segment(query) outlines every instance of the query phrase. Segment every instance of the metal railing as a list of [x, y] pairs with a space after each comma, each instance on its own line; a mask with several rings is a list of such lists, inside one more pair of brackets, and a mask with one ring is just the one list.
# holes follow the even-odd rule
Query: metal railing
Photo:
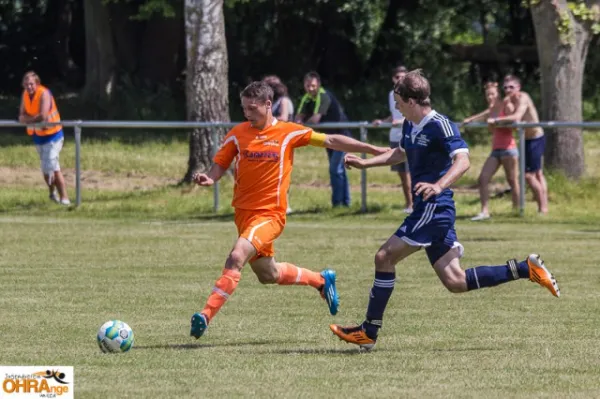
[[[15, 128], [28, 126], [33, 127], [41, 127], [59, 124], [64, 127], [73, 128], [75, 140], [76, 199], [75, 205], [79, 207], [82, 201], [81, 190], [81, 137], [83, 128], [98, 128], [111, 129], [118, 128], [151, 129], [184, 129], [205, 128], [231, 128], [240, 122], [179, 122], [145, 121], [64, 121], [58, 123], [49, 123], [29, 125], [9, 120], [0, 120], [0, 128], [10, 127]], [[525, 147], [525, 128], [537, 127], [548, 128], [569, 128], [600, 129], [600, 122], [551, 122], [505, 124], [501, 127], [508, 127], [517, 129], [519, 140], [519, 146], [520, 214], [523, 217], [525, 206]], [[360, 140], [366, 142], [368, 138], [368, 129], [380, 129], [391, 128], [393, 124], [387, 123], [376, 126], [369, 122], [341, 122], [339, 123], [326, 123], [315, 125], [307, 125], [317, 130], [359, 129], [360, 135]], [[367, 208], [367, 172], [364, 168], [361, 172], [361, 211], [366, 212]], [[215, 211], [219, 210], [219, 185], [216, 181], [213, 190], [213, 202]], [[462, 124], [458, 123], [460, 127], [477, 128], [489, 128], [486, 123], [476, 123]], [[216, 131], [212, 129], [213, 156], [218, 149], [219, 144]], [[366, 158], [366, 154], [362, 154], [362, 158]]]

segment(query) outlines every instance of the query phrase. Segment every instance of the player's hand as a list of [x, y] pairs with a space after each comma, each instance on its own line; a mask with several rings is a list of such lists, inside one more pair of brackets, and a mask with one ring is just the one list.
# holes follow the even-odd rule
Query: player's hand
[[393, 150], [393, 149], [389, 147], [385, 147], [373, 146], [373, 148], [371, 152], [371, 155], [377, 156], [388, 152], [389, 151]]
[[488, 118], [487, 121], [488, 124], [491, 125], [496, 125], [497, 123], [496, 119], [494, 118]]
[[201, 186], [210, 186], [214, 184], [214, 180], [203, 173], [195, 173], [192, 177], [193, 181], [197, 184]]
[[415, 195], [423, 195], [423, 200], [425, 201], [432, 197], [439, 195], [442, 191], [442, 188], [436, 183], [430, 183], [420, 182], [415, 185]]
[[401, 119], [396, 119], [392, 120], [392, 125], [395, 126], [399, 126], [403, 124], [403, 120]]
[[372, 123], [374, 126], [378, 126], [382, 124], [384, 122], [380, 119], [377, 119], [372, 122]]
[[364, 161], [363, 159], [353, 154], [346, 154], [345, 157], [344, 161], [347, 168], [349, 169], [353, 167], [357, 169], [363, 169], [365, 168]]

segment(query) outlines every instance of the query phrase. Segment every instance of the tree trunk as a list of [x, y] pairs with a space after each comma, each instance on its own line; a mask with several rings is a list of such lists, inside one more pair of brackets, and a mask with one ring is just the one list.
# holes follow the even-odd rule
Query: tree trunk
[[[193, 121], [218, 122], [229, 122], [228, 87], [228, 63], [223, 10], [223, 0], [185, 0], [185, 28], [187, 57], [186, 80], [186, 97], [188, 120]], [[193, 130], [190, 136], [188, 169], [182, 182], [190, 183], [193, 173], [199, 171], [205, 171], [209, 169], [212, 162], [211, 157], [213, 142], [210, 128], [202, 128]], [[224, 128], [217, 128], [217, 141], [221, 141], [226, 131]]]
[[113, 43], [108, 14], [108, 10], [101, 0], [84, 0], [84, 13], [86, 45], [86, 80], [83, 95], [86, 100], [92, 102], [109, 100], [114, 89], [115, 69], [115, 61]]
[[[591, 23], [585, 23], [575, 18], [569, 9], [566, 0], [543, 0], [531, 6], [540, 64], [542, 99], [542, 119], [552, 121], [568, 121], [577, 122], [582, 120], [582, 85], [586, 58], [591, 37]], [[584, 160], [582, 130], [578, 128], [560, 128], [547, 131], [547, 143], [545, 155], [545, 162], [548, 167], [563, 171], [568, 177], [579, 178], [584, 172]], [[556, 25], [561, 17], [568, 17], [569, 32], [560, 32]]]

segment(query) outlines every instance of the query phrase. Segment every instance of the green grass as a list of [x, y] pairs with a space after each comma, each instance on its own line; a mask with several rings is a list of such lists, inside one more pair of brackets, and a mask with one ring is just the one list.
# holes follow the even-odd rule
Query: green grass
[[[395, 220], [370, 223], [361, 220], [291, 221], [277, 244], [278, 258], [317, 270], [329, 265], [338, 270], [342, 309], [334, 319], [315, 291], [306, 287], [261, 286], [248, 268], [234, 296], [214, 320], [206, 335], [199, 342], [188, 337], [189, 317], [202, 306], [236, 236], [231, 222], [197, 221], [154, 222], [6, 216], [0, 220], [0, 253], [2, 365], [74, 365], [77, 397], [93, 398], [120, 397], [358, 397], [376, 394], [381, 397], [599, 397], [598, 375], [600, 371], [598, 282], [600, 275], [597, 265], [600, 230], [589, 225], [567, 224], [530, 225], [458, 223], [459, 238], [466, 248], [463, 265], [494, 264], [535, 251], [543, 253], [561, 285], [563, 297], [556, 299], [540, 287], [525, 280], [460, 296], [445, 291], [421, 252], [398, 266], [398, 283], [387, 312], [377, 349], [366, 355], [332, 337], [327, 324], [360, 321], [364, 313], [373, 274], [372, 259], [375, 249], [398, 227]], [[130, 323], [136, 334], [135, 347], [125, 355], [101, 354], [94, 339], [97, 329], [104, 322], [115, 317]]]
[[[36, 153], [26, 138], [18, 140], [0, 139], [0, 167], [8, 168], [9, 173], [19, 174], [25, 171], [36, 176], [33, 182], [4, 184], [0, 194], [0, 212], [10, 214], [94, 217], [92, 218], [123, 217], [183, 219], [212, 216], [213, 189], [196, 191], [186, 195], [175, 185], [185, 173], [187, 161], [187, 143], [184, 139], [160, 140], [128, 144], [116, 140], [106, 141], [95, 139], [83, 140], [82, 165], [83, 173], [82, 190], [83, 204], [81, 208], [69, 211], [49, 203], [37, 168], [39, 161]], [[295, 218], [328, 218], [332, 216], [354, 216], [360, 208], [360, 172], [355, 170], [348, 172], [353, 189], [353, 208], [349, 211], [331, 211], [329, 205], [328, 174], [324, 149], [306, 147], [296, 151], [291, 197], [291, 205], [299, 213]], [[546, 219], [553, 223], [575, 222], [596, 223], [600, 217], [600, 195], [596, 187], [600, 181], [600, 134], [588, 133], [586, 137], [586, 177], [580, 181], [570, 181], [559, 175], [548, 175], [551, 213]], [[398, 177], [387, 168], [368, 169], [368, 203], [372, 218], [401, 217], [402, 196], [399, 189]], [[473, 146], [471, 150], [472, 167], [456, 185], [461, 191], [456, 196], [459, 218], [479, 213], [479, 201], [475, 187], [479, 171], [489, 153], [489, 146]], [[74, 199], [74, 144], [68, 137], [61, 158], [61, 164], [68, 178], [70, 195]], [[515, 221], [509, 197], [491, 200], [491, 211], [496, 221]], [[222, 215], [231, 213], [230, 206], [232, 182], [227, 177], [222, 180], [220, 192]], [[529, 192], [526, 207], [527, 220], [537, 220], [536, 207]], [[492, 182], [497, 187], [506, 187], [502, 171], [498, 171]], [[148, 181], [154, 181], [155, 185], [147, 185]]]
[[[342, 310], [333, 319], [315, 291], [306, 287], [261, 286], [248, 268], [237, 290], [200, 341], [189, 338], [189, 316], [201, 308], [236, 237], [230, 207], [231, 179], [225, 178], [220, 186], [221, 208], [217, 215], [212, 212], [213, 190], [197, 190], [185, 195], [174, 183], [184, 174], [188, 150], [185, 140], [153, 141], [131, 145], [119, 141], [83, 140], [83, 205], [78, 209], [60, 207], [48, 201], [39, 173], [36, 151], [22, 140], [0, 139], [0, 167], [5, 174], [0, 195], [0, 365], [74, 365], [77, 397], [91, 398], [124, 397], [362, 397], [600, 397], [600, 355], [597, 343], [600, 337], [599, 279], [600, 197], [597, 187], [600, 176], [600, 139], [586, 134], [586, 177], [577, 183], [558, 175], [549, 175], [551, 215], [539, 217], [529, 196], [524, 219], [513, 214], [507, 197], [491, 200], [492, 221], [474, 224], [465, 219], [478, 212], [478, 196], [472, 188], [489, 148], [477, 145], [471, 149], [472, 168], [457, 185], [458, 235], [466, 250], [463, 266], [501, 264], [511, 257], [521, 258], [534, 251], [542, 253], [561, 284], [560, 300], [527, 280], [462, 295], [449, 294], [437, 280], [423, 253], [416, 254], [398, 266], [398, 283], [386, 315], [380, 342], [373, 353], [364, 354], [332, 337], [327, 325], [332, 322], [350, 323], [362, 320], [372, 280], [374, 252], [404, 219], [397, 176], [385, 168], [369, 170], [368, 213], [360, 214], [360, 173], [352, 170], [353, 206], [347, 210], [330, 210], [326, 157], [322, 149], [306, 148], [296, 152], [291, 202], [296, 211], [276, 245], [278, 258], [317, 270], [330, 265], [338, 271]], [[136, 346], [126, 355], [103, 355], [94, 340], [99, 325], [114, 317], [128, 322], [136, 332]], [[60, 161], [70, 179], [74, 162], [72, 141], [68, 139]], [[500, 173], [493, 182], [503, 184]]]

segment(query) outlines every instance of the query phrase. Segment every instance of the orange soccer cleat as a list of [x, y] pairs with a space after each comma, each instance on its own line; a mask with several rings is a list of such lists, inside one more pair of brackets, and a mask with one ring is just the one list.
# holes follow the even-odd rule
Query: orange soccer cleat
[[345, 342], [357, 345], [362, 349], [369, 350], [373, 349], [376, 343], [376, 340], [368, 337], [364, 329], [360, 326], [343, 326], [335, 324], [331, 324], [330, 328], [335, 335]]
[[555, 278], [545, 266], [544, 262], [539, 255], [535, 254], [530, 254], [527, 260], [529, 268], [529, 277], [530, 281], [537, 283], [542, 286], [546, 288], [556, 297], [560, 297], [560, 291], [557, 282]]

